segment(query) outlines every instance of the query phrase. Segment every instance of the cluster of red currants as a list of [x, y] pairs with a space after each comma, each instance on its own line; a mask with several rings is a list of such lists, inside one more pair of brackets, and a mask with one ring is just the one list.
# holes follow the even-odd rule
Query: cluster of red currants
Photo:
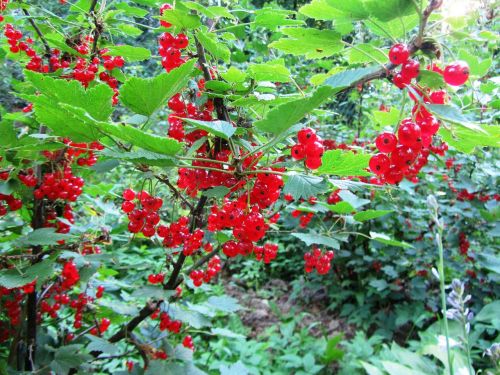
[[262, 261], [266, 264], [268, 264], [273, 260], [275, 259], [278, 253], [278, 244], [267, 243], [263, 245], [265, 246], [255, 246], [254, 249], [254, 253], [257, 261]]
[[189, 276], [193, 283], [195, 287], [199, 287], [204, 283], [209, 283], [221, 270], [221, 259], [217, 255], [210, 259], [207, 265], [207, 269], [205, 271], [201, 270], [192, 270]]
[[466, 234], [462, 232], [460, 232], [459, 235], [459, 250], [460, 254], [464, 256], [468, 256], [468, 251], [470, 247], [470, 243], [467, 238]]
[[329, 272], [331, 265], [331, 261], [334, 257], [333, 251], [327, 251], [323, 253], [318, 247], [314, 247], [311, 252], [304, 253], [305, 268], [305, 272], [310, 273], [316, 268], [317, 273], [321, 275], [327, 274]]
[[[15, 198], [14, 195], [10, 194], [1, 194], [0, 192], [0, 217], [5, 216], [8, 212], [7, 207], [12, 211], [16, 211], [22, 208], [22, 200]], [[4, 205], [2, 201], [6, 203]]]
[[291, 148], [291, 155], [296, 160], [301, 160], [305, 159], [305, 166], [310, 169], [316, 169], [320, 167], [322, 163], [321, 159], [325, 150], [322, 139], [316, 133], [316, 131], [311, 128], [303, 128], [297, 133], [298, 143]]
[[159, 45], [158, 51], [160, 56], [162, 56], [162, 65], [167, 72], [169, 72], [174, 69], [182, 65], [187, 59], [182, 58], [182, 54], [181, 50], [187, 48], [189, 44], [189, 39], [185, 34], [181, 33], [175, 36], [168, 32], [163, 32], [158, 39]]
[[[172, 333], [178, 334], [180, 331], [182, 327], [182, 322], [178, 320], [172, 320], [168, 313], [164, 312], [159, 313], [160, 322], [159, 327], [161, 331], [165, 331], [166, 330]], [[157, 315], [156, 316], [152, 315], [152, 319], [156, 319]]]
[[189, 335], [188, 335], [183, 339], [182, 344], [183, 346], [194, 351], [194, 345], [192, 337]]
[[[163, 204], [163, 200], [161, 198], [152, 196], [145, 190], [137, 193], [131, 189], [125, 189], [122, 195], [124, 200], [122, 204], [122, 211], [128, 214], [129, 223], [128, 228], [129, 232], [136, 234], [140, 232], [147, 237], [152, 237], [159, 229], [158, 225], [160, 221], [160, 217], [158, 213]], [[137, 204], [132, 201], [137, 200]], [[140, 204], [140, 208], [136, 207]]]

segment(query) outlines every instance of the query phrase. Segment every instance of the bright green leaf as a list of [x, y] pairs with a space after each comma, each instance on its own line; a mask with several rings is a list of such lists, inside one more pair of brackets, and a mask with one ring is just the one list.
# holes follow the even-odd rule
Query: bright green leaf
[[331, 150], [324, 153], [322, 160], [322, 166], [316, 171], [321, 174], [327, 174], [341, 176], [368, 176], [371, 174], [366, 171], [371, 155], [360, 153], [355, 153], [350, 151], [338, 150]]

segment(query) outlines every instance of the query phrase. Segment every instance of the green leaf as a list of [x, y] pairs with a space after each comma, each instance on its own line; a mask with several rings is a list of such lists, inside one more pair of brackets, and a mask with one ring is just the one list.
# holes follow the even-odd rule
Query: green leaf
[[269, 45], [270, 48], [275, 48], [286, 53], [298, 56], [304, 54], [306, 58], [313, 59], [327, 57], [339, 52], [343, 49], [343, 45], [341, 41], [341, 34], [335, 31], [329, 30], [321, 30], [310, 28], [284, 28], [281, 32], [289, 38], [282, 38], [274, 42]]
[[332, 7], [344, 13], [346, 16], [356, 20], [364, 19], [368, 17], [368, 13], [365, 7], [365, 0], [351, 0], [347, 1], [343, 0], [328, 0], [328, 4]]
[[397, 18], [387, 22], [383, 22], [379, 20], [372, 19], [365, 20], [364, 23], [368, 28], [371, 32], [378, 36], [385, 38], [389, 37], [393, 39], [401, 39], [405, 37], [405, 35], [417, 26], [419, 22], [419, 18], [417, 14], [412, 15], [400, 18]]
[[129, 161], [135, 163], [140, 163], [150, 165], [166, 167], [171, 167], [176, 164], [176, 160], [169, 156], [157, 153], [141, 150], [128, 152], [124, 151], [117, 151], [106, 149], [99, 154], [112, 159], [120, 161]]
[[223, 93], [230, 90], [231, 89], [231, 85], [229, 83], [218, 80], [211, 80], [207, 82], [206, 81], [205, 88], [208, 90], [213, 91], [211, 92]]
[[480, 61], [478, 56], [475, 55], [464, 49], [459, 51], [458, 56], [460, 60], [466, 61], [469, 66], [471, 76], [480, 78], [487, 74], [492, 64], [492, 59], [490, 58]]
[[346, 202], [342, 201], [332, 205], [321, 202], [320, 204], [324, 207], [331, 211], [341, 215], [345, 215], [350, 214], [356, 211], [354, 207], [348, 202]]
[[334, 88], [344, 88], [352, 85], [363, 78], [379, 70], [380, 68], [376, 66], [372, 66], [370, 67], [362, 68], [344, 71], [336, 74], [328, 78], [324, 83], [325, 85], [330, 86]]
[[90, 352], [94, 351], [103, 353], [100, 355], [105, 354], [112, 355], [118, 352], [119, 348], [115, 345], [110, 343], [109, 341], [93, 335], [87, 334], [85, 336], [90, 342], [87, 346], [87, 350]]
[[254, 25], [264, 27], [269, 29], [272, 31], [276, 31], [279, 26], [290, 26], [303, 25], [304, 21], [300, 20], [292, 19], [287, 18], [295, 13], [287, 10], [271, 8], [263, 8], [255, 11], [256, 16], [254, 21]]
[[421, 86], [426, 87], [427, 87], [434, 90], [439, 89], [445, 87], [445, 83], [442, 75], [436, 72], [428, 70], [421, 70], [418, 77], [418, 81]]
[[201, 329], [199, 328], [211, 326], [211, 322], [202, 314], [193, 310], [182, 308], [178, 305], [169, 304], [169, 315], [171, 315], [173, 319], [177, 319], [191, 326], [196, 329]]
[[383, 127], [386, 126], [391, 126], [397, 123], [399, 119], [400, 113], [400, 112], [397, 108], [393, 107], [392, 107], [389, 112], [381, 111], [374, 111], [372, 114], [376, 123]]
[[77, 368], [85, 362], [90, 361], [93, 357], [89, 354], [82, 352], [84, 346], [76, 344], [72, 344], [59, 347], [56, 351], [54, 356], [54, 360], [50, 364], [50, 369], [59, 374], [65, 374], [69, 372], [72, 368]]
[[325, 363], [329, 364], [335, 361], [342, 359], [344, 355], [344, 351], [338, 348], [338, 346], [343, 338], [343, 334], [339, 334], [328, 339], [327, 342], [324, 358], [323, 359]]
[[381, 361], [382, 364], [384, 368], [389, 374], [390, 375], [425, 375], [425, 373], [420, 371], [414, 370], [401, 364], [395, 362], [389, 361]]
[[233, 66], [231, 66], [226, 72], [222, 72], [221, 75], [223, 79], [230, 83], [242, 83], [246, 80], [247, 76], [248, 75], [237, 68]]
[[289, 174], [283, 190], [283, 194], [291, 194], [295, 200], [302, 198], [308, 198], [311, 196], [315, 196], [326, 191], [328, 189], [328, 185], [325, 180], [320, 177], [308, 175], [294, 174]]
[[[129, 36], [136, 37], [142, 34], [144, 31], [132, 25], [124, 24], [119, 24], [118, 27], [123, 33]], [[123, 4], [125, 3], [120, 3]]]
[[34, 246], [41, 245], [39, 246], [52, 245], [57, 245], [58, 241], [71, 239], [73, 237], [67, 234], [57, 233], [55, 228], [40, 228], [42, 229], [37, 229], [20, 238], [16, 241], [15, 245], [21, 247]]
[[426, 104], [425, 107], [441, 120], [455, 124], [460, 125], [472, 130], [480, 132], [484, 132], [479, 124], [473, 122], [462, 114], [461, 110], [457, 107], [453, 105], [446, 105]]
[[123, 104], [136, 113], [141, 114], [149, 117], [167, 102], [165, 101], [177, 93], [189, 82], [196, 60], [192, 59], [179, 67], [166, 74], [162, 74], [154, 78], [147, 79], [132, 77], [120, 87], [120, 99]]
[[497, 126], [493, 126], [481, 125], [481, 132], [476, 131], [462, 126], [454, 126], [451, 131], [446, 129], [442, 125], [439, 130], [439, 135], [451, 146], [461, 152], [468, 153], [472, 153], [476, 147], [500, 147], [500, 128]]
[[[73, 80], [56, 79], [49, 76], [31, 71], [24, 71], [26, 77], [43, 97], [50, 99], [50, 106], [57, 106], [58, 103], [63, 103], [82, 108], [96, 120], [104, 121], [107, 120], [113, 111], [112, 101], [113, 91], [108, 85], [103, 84], [99, 84], [87, 90], [77, 81]], [[35, 112], [37, 110], [35, 102]]]
[[378, 0], [365, 0], [365, 6], [371, 16], [376, 18], [382, 21], [390, 21], [397, 18], [411, 14], [416, 12], [415, 9], [414, 4], [412, 0], [386, 0], [382, 1]]
[[500, 309], [500, 300], [496, 300], [496, 301], [490, 303], [484, 306], [479, 313], [475, 316], [474, 320], [479, 322], [483, 322], [491, 324], [495, 321], [499, 321], [500, 319], [499, 313]]
[[1, 121], [0, 124], [0, 146], [6, 146], [15, 145], [17, 142], [17, 135], [16, 131], [14, 127], [14, 123], [10, 121]]
[[316, 234], [314, 233], [292, 233], [292, 237], [293, 236], [299, 239], [304, 242], [306, 246], [310, 246], [314, 244], [327, 246], [336, 249], [340, 249], [340, 245], [339, 241], [334, 238]]
[[348, 58], [349, 64], [373, 63], [384, 64], [388, 62], [388, 56], [387, 51], [379, 49], [372, 44], [367, 43], [365, 44], [359, 44], [355, 46], [348, 49]]
[[133, 62], [146, 60], [151, 57], [151, 53], [148, 49], [141, 47], [136, 47], [125, 45], [119, 45], [115, 46], [111, 46], [107, 47], [108, 51], [105, 55], [116, 56], [121, 56], [128, 62]]
[[255, 122], [253, 126], [264, 132], [269, 132], [275, 134], [280, 134], [299, 122], [307, 113], [318, 107], [329, 98], [333, 96], [336, 90], [326, 86], [319, 88], [309, 97], [291, 101], [278, 106], [269, 111], [264, 118]]
[[228, 10], [227, 8], [220, 6], [212, 6], [208, 7], [203, 4], [194, 2], [183, 2], [182, 4], [188, 8], [195, 10], [209, 18], [213, 18], [211, 19], [222, 17], [233, 19], [235, 18]]
[[219, 120], [209, 121], [203, 121], [186, 118], [182, 118], [183, 121], [189, 124], [194, 126], [199, 129], [204, 130], [216, 136], [227, 140], [233, 136], [236, 130], [236, 129], [231, 123], [224, 121]]
[[167, 299], [176, 293], [175, 291], [167, 290], [160, 286], [150, 285], [146, 285], [136, 289], [132, 294], [132, 297], [148, 298], [161, 299], [159, 300]]
[[231, 52], [225, 43], [219, 41], [214, 33], [204, 32], [199, 31], [196, 35], [199, 41], [206, 50], [217, 59], [220, 59], [227, 63], [230, 61], [231, 56]]
[[384, 234], [380, 233], [372, 232], [371, 230], [370, 235], [371, 239], [384, 244], [398, 247], [407, 248], [412, 248], [413, 246], [405, 242], [402, 242], [392, 239], [388, 236]]
[[371, 155], [360, 153], [355, 153], [350, 151], [338, 150], [330, 150], [325, 152], [322, 158], [322, 165], [316, 172], [320, 174], [327, 174], [341, 176], [367, 176], [372, 175], [366, 171]]
[[303, 6], [299, 9], [299, 13], [301, 13], [311, 18], [318, 20], [330, 21], [347, 18], [348, 16], [346, 13], [338, 9], [331, 5], [329, 0], [315, 0]]
[[359, 212], [354, 215], [354, 219], [357, 221], [362, 222], [380, 217], [388, 214], [394, 211], [390, 210], [367, 210], [365, 211]]
[[215, 335], [230, 338], [240, 339], [244, 339], [247, 337], [246, 336], [239, 334], [236, 333], [228, 329], [222, 328], [212, 328], [211, 331], [212, 334]]
[[241, 310], [241, 306], [239, 305], [237, 300], [234, 298], [226, 296], [213, 296], [208, 298], [207, 303], [217, 310], [229, 313], [235, 312]]
[[290, 82], [290, 71], [286, 68], [284, 64], [284, 60], [280, 59], [281, 60], [275, 60], [269, 61], [265, 63], [259, 64], [250, 64], [248, 70], [248, 74], [257, 81], [264, 81], [281, 82], [283, 83]]
[[189, 30], [197, 28], [201, 26], [201, 22], [200, 18], [196, 15], [191, 14], [184, 10], [176, 8], [178, 9], [171, 9], [165, 10], [160, 18], [160, 20], [166, 21], [176, 27]]
[[224, 186], [216, 186], [216, 187], [206, 190], [202, 192], [203, 195], [208, 197], [221, 199], [225, 197], [226, 195], [230, 193], [230, 189]]
[[37, 287], [39, 288], [47, 279], [51, 277], [54, 271], [54, 261], [51, 259], [46, 259], [20, 271], [16, 269], [6, 269], [0, 270], [0, 286], [11, 289], [23, 286], [37, 280]]
[[125, 15], [132, 16], [142, 18], [148, 14], [148, 11], [144, 9], [137, 7], [132, 6], [125, 2], [117, 3], [115, 1], [114, 6], [115, 8], [123, 11]]

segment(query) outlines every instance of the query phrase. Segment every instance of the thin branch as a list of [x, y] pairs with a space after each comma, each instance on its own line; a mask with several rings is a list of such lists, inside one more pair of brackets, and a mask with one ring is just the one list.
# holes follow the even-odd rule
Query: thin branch
[[177, 189], [170, 181], [168, 177], [164, 176], [154, 175], [155, 178], [169, 187], [174, 196], [179, 199], [182, 200], [183, 203], [189, 207], [192, 212], [194, 208], [193, 204], [188, 201]]
[[29, 22], [33, 28], [44, 45], [46, 57], [50, 59], [51, 53], [51, 49], [48, 43], [43, 34], [34, 20], [27, 9], [23, 8], [23, 13], [26, 15]]

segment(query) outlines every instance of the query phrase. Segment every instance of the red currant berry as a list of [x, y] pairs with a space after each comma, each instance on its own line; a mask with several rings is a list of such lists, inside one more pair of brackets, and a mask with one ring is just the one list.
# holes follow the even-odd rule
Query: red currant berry
[[391, 48], [389, 52], [389, 58], [392, 64], [399, 65], [405, 63], [408, 59], [410, 55], [410, 53], [407, 46], [403, 44], [396, 44], [391, 47]]
[[396, 136], [392, 133], [388, 132], [383, 132], [377, 137], [375, 142], [377, 147], [380, 152], [385, 153], [389, 153], [395, 150], [395, 149], [397, 145], [397, 140]]
[[459, 86], [464, 84], [468, 80], [470, 71], [468, 64], [464, 61], [457, 61], [453, 63], [446, 66], [443, 73], [443, 77], [446, 83], [453, 86]]

